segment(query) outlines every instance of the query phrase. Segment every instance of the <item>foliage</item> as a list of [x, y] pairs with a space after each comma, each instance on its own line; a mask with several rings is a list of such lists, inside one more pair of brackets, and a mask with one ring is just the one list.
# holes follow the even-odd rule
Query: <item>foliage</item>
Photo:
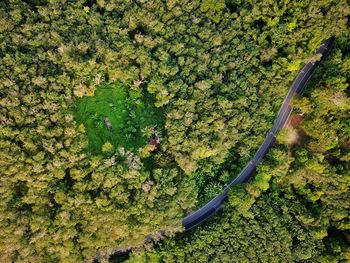
[[103, 145], [108, 142], [116, 148], [121, 147], [134, 150], [146, 145], [148, 139], [152, 138], [153, 134], [149, 134], [149, 137], [144, 137], [141, 131], [148, 127], [157, 127], [161, 128], [163, 125], [162, 112], [153, 108], [151, 99], [146, 96], [142, 96], [141, 90], [136, 91], [132, 90], [128, 92], [125, 86], [116, 84], [111, 86], [100, 87], [96, 90], [94, 96], [84, 97], [78, 100], [75, 107], [76, 120], [79, 125], [80, 121], [85, 126], [88, 143], [89, 153], [99, 154]]
[[224, 208], [223, 213], [215, 217], [206, 224], [191, 232], [165, 240], [152, 251], [135, 251], [128, 262], [348, 262], [350, 258], [350, 205], [350, 170], [349, 155], [350, 151], [349, 114], [349, 43], [347, 35], [345, 40], [341, 38], [331, 56], [317, 73], [306, 97], [297, 99], [293, 104], [295, 111], [303, 113], [304, 118], [296, 131], [303, 139], [299, 145], [289, 145], [288, 150], [281, 144], [272, 149], [267, 158], [258, 168], [257, 173], [250, 184], [236, 186], [231, 190], [228, 203]]
[[[161, 229], [168, 235], [181, 230], [179, 221], [187, 209], [195, 207], [198, 192], [205, 192], [209, 197], [239, 171], [262, 141], [299, 66], [311, 56], [322, 40], [332, 35], [337, 36], [344, 51], [348, 37], [347, 18], [350, 9], [346, 0], [296, 1], [201, 1], [197, 0], [165, 1], [100, 0], [96, 1], [9, 0], [0, 2], [0, 157], [0, 261], [5, 262], [78, 262], [90, 260], [96, 255], [103, 258], [118, 248], [136, 247], [143, 244], [146, 236]], [[338, 50], [325, 75], [339, 71], [343, 74], [341, 80], [334, 76], [319, 85], [337, 87], [337, 92], [325, 89], [311, 96], [303, 104], [308, 106], [306, 111], [320, 126], [320, 130], [312, 132], [311, 121], [301, 125], [311, 138], [304, 147], [308, 151], [288, 182], [263, 167], [256, 186], [249, 189], [248, 202], [239, 206], [244, 216], [229, 214], [226, 224], [242, 217], [238, 226], [244, 235], [252, 223], [260, 236], [264, 236], [266, 219], [268, 236], [275, 241], [279, 232], [288, 237], [285, 241], [279, 240], [260, 253], [264, 260], [275, 247], [301, 260], [315, 254], [327, 227], [343, 232], [348, 227], [346, 202], [336, 211], [329, 203], [346, 200], [349, 155], [346, 149], [348, 132], [347, 108], [349, 60], [346, 53]], [[282, 195], [298, 201], [291, 212], [279, 217], [278, 207], [269, 209], [257, 205], [258, 199], [278, 183], [286, 187]], [[326, 244], [337, 255], [343, 254], [343, 242], [329, 235]], [[158, 135], [147, 126], [159, 123], [156, 106], [164, 115], [164, 123], [157, 127], [165, 133]], [[117, 113], [126, 109], [125, 115], [110, 115], [110, 105], [119, 97], [124, 102], [116, 106]], [[147, 134], [157, 137], [153, 146], [144, 145]], [[307, 202], [316, 202], [315, 213], [308, 214]], [[323, 186], [317, 183], [319, 178], [333, 191], [331, 198]], [[316, 177], [306, 182], [304, 172], [310, 170]], [[102, 145], [109, 152], [108, 140], [113, 147], [110, 152], [101, 155]], [[334, 172], [338, 181], [334, 186], [329, 178]], [[126, 134], [134, 136], [134, 143], [126, 142]], [[90, 112], [97, 113], [97, 123], [90, 119]], [[300, 228], [291, 217], [294, 213], [300, 221]], [[216, 259], [228, 260], [226, 251]], [[157, 116], [148, 118], [141, 120], [145, 113]], [[131, 129], [120, 134], [113, 133], [125, 128]], [[133, 110], [139, 118], [129, 118]], [[255, 247], [248, 244], [244, 247], [250, 251]], [[322, 214], [322, 220], [313, 219], [318, 214]], [[280, 217], [293, 227], [278, 221]], [[305, 239], [312, 231], [314, 239]], [[226, 242], [236, 242], [231, 232], [231, 238]], [[333, 114], [327, 118], [328, 107]], [[85, 102], [89, 111], [82, 110]], [[97, 130], [91, 128], [100, 122]], [[195, 254], [203, 260], [208, 257]], [[105, 128], [111, 124], [112, 132]], [[332, 141], [337, 135], [339, 143]], [[317, 106], [319, 113], [312, 112]], [[294, 195], [295, 185], [299, 191]], [[208, 185], [215, 186], [212, 192]], [[98, 118], [106, 115], [107, 120]], [[329, 122], [333, 127], [327, 130]], [[310, 230], [313, 223], [316, 230]]]

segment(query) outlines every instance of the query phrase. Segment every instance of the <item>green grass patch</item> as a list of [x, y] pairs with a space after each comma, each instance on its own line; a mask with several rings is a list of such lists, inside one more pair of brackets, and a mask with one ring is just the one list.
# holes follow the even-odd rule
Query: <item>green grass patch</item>
[[154, 107], [153, 99], [149, 94], [145, 94], [140, 90], [131, 90], [126, 86], [118, 83], [109, 85], [102, 86], [96, 89], [94, 96], [81, 98], [76, 101], [75, 108], [75, 116], [78, 126], [83, 124], [85, 129], [85, 133], [88, 139], [88, 151], [94, 154], [102, 154], [102, 148], [105, 148], [105, 152], [109, 152], [119, 147], [123, 147], [129, 150], [135, 151], [146, 144], [148, 139], [143, 135], [142, 130], [147, 127], [151, 127], [156, 126], [159, 131], [164, 125], [164, 120], [162, 111]]

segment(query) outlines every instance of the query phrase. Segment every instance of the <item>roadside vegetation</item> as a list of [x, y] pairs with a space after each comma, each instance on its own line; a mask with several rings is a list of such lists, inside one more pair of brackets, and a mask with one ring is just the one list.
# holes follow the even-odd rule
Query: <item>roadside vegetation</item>
[[[259, 165], [257, 173], [250, 183], [232, 188], [228, 202], [221, 213], [202, 226], [194, 230], [163, 241], [150, 251], [136, 251], [127, 262], [348, 262], [350, 258], [350, 189], [350, 145], [348, 144], [350, 137], [349, 123], [350, 115], [349, 81], [350, 77], [348, 47], [348, 42], [339, 42], [329, 58], [322, 65], [307, 88], [305, 96], [296, 99], [293, 104], [295, 114], [290, 120], [300, 119], [294, 129], [289, 124], [277, 138], [279, 143], [272, 149], [263, 163]], [[290, 128], [295, 136], [299, 141], [290, 140]]]
[[[330, 58], [317, 73], [304, 97], [295, 101], [296, 114], [304, 114], [298, 129], [298, 138], [281, 134], [280, 142], [290, 146], [278, 146], [261, 167], [253, 183], [233, 189], [229, 204], [221, 217], [189, 236], [166, 240], [156, 251], [137, 256], [154, 257], [158, 260], [200, 261], [250, 258], [259, 253], [262, 261], [268, 256], [286, 251], [287, 259], [310, 260], [314, 257], [346, 258], [349, 239], [349, 87], [349, 3], [345, 0], [296, 1], [166, 0], [76, 0], [7, 0], [0, 3], [0, 262], [76, 262], [91, 261], [95, 257], [106, 260], [115, 250], [142, 247], [148, 234], [158, 240], [182, 231], [180, 219], [218, 193], [227, 182], [238, 174], [258, 148], [272, 124], [281, 103], [291, 83], [304, 63], [310, 59], [322, 41], [332, 36], [336, 37], [336, 47]], [[229, 245], [236, 242], [236, 232], [246, 236], [249, 228], [251, 238], [244, 241], [241, 254], [235, 249], [225, 251], [220, 242], [230, 249]]]

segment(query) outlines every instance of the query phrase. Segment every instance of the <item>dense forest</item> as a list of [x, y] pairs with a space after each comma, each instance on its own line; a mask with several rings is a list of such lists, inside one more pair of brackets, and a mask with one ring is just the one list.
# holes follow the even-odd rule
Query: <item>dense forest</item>
[[346, 54], [348, 46], [338, 42], [338, 48], [332, 53], [332, 57], [324, 64], [304, 97], [296, 99], [293, 104], [295, 111], [288, 126], [278, 135], [278, 143], [259, 167], [256, 175], [250, 184], [237, 186], [231, 190], [229, 201], [222, 212], [205, 225], [194, 231], [179, 235], [174, 238], [165, 240], [157, 246], [155, 251], [135, 251], [129, 262], [346, 262], [350, 261], [350, 219], [349, 162], [350, 152], [349, 137], [350, 133], [349, 120], [350, 101], [347, 82], [350, 76], [349, 64], [350, 56]]
[[[0, 4], [0, 262], [90, 262], [95, 258], [105, 260], [116, 251], [133, 248], [129, 262], [344, 262], [350, 261], [350, 33], [349, 22], [350, 6], [347, 0], [290, 1], [222, 0], [3, 0]], [[270, 128], [292, 81], [306, 61], [320, 59], [313, 56], [321, 42], [331, 36], [337, 37], [335, 46], [330, 55], [319, 67], [303, 95], [295, 99], [289, 124], [278, 136], [278, 143], [260, 166], [252, 182], [233, 188], [222, 212], [202, 226], [184, 234], [180, 219], [220, 192], [226, 183], [236, 176], [254, 154]], [[144, 243], [149, 234], [158, 242]]]

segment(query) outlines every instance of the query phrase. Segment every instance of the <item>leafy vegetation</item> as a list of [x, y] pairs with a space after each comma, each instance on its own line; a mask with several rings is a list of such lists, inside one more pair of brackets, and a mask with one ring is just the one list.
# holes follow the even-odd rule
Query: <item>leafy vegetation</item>
[[[350, 196], [349, 129], [349, 115], [350, 99], [348, 95], [349, 65], [348, 40], [345, 42], [339, 41], [336, 49], [318, 72], [308, 89], [308, 94], [295, 100], [293, 104], [296, 115], [292, 116], [291, 123], [278, 137], [278, 141], [282, 143], [273, 148], [268, 157], [259, 167], [253, 181], [248, 184], [235, 187], [231, 191], [228, 204], [224, 208], [224, 212], [193, 232], [178, 235], [174, 238], [165, 240], [157, 246], [155, 250], [147, 252], [140, 250], [135, 252], [127, 262], [301, 262], [348, 262], [350, 258]], [[290, 141], [284, 138], [291, 130], [298, 139]], [[295, 127], [295, 118], [300, 120]]]
[[[0, 175], [0, 262], [79, 262], [106, 257], [117, 249], [142, 246], [148, 234], [161, 238], [181, 231], [180, 218], [218, 192], [220, 188], [239, 172], [262, 142], [291, 83], [303, 63], [309, 59], [322, 41], [332, 35], [337, 36], [337, 48], [310, 86], [314, 87], [311, 93], [295, 102], [295, 109], [304, 114], [299, 140], [283, 140], [291, 145], [274, 151], [270, 162], [261, 167], [255, 183], [233, 190], [229, 205], [220, 221], [187, 238], [193, 249], [179, 238], [173, 246], [166, 243], [151, 256], [180, 260], [185, 256], [194, 260], [227, 260], [228, 256], [244, 260], [256, 254], [263, 260], [276, 251], [276, 261], [285, 250], [287, 259], [310, 260], [314, 257], [346, 259], [348, 236], [349, 106], [349, 39], [348, 18], [350, 10], [347, 0], [294, 1], [154, 0], [91, 0], [63, 1], [45, 0], [0, 0]], [[222, 245], [219, 254], [205, 253], [228, 235], [226, 246], [236, 241], [234, 233], [240, 231], [245, 236], [250, 229], [251, 238], [242, 241], [242, 254], [224, 252]], [[233, 220], [238, 222], [233, 233], [231, 226]], [[254, 229], [259, 239], [253, 238]], [[283, 242], [279, 235], [287, 237]]]
[[152, 129], [160, 135], [161, 131], [156, 130], [163, 127], [162, 112], [153, 108], [151, 98], [145, 100], [141, 90], [134, 91], [130, 90], [128, 94], [127, 88], [119, 84], [103, 87], [99, 87], [95, 92], [94, 96], [84, 97], [78, 100], [76, 107], [76, 121], [80, 129], [86, 130], [90, 152], [96, 154], [101, 152], [103, 145], [109, 142], [112, 146], [108, 153], [114, 148], [122, 147], [135, 150], [146, 145], [147, 141], [151, 139], [153, 134], [149, 134], [148, 138], [145, 136], [147, 131]]

